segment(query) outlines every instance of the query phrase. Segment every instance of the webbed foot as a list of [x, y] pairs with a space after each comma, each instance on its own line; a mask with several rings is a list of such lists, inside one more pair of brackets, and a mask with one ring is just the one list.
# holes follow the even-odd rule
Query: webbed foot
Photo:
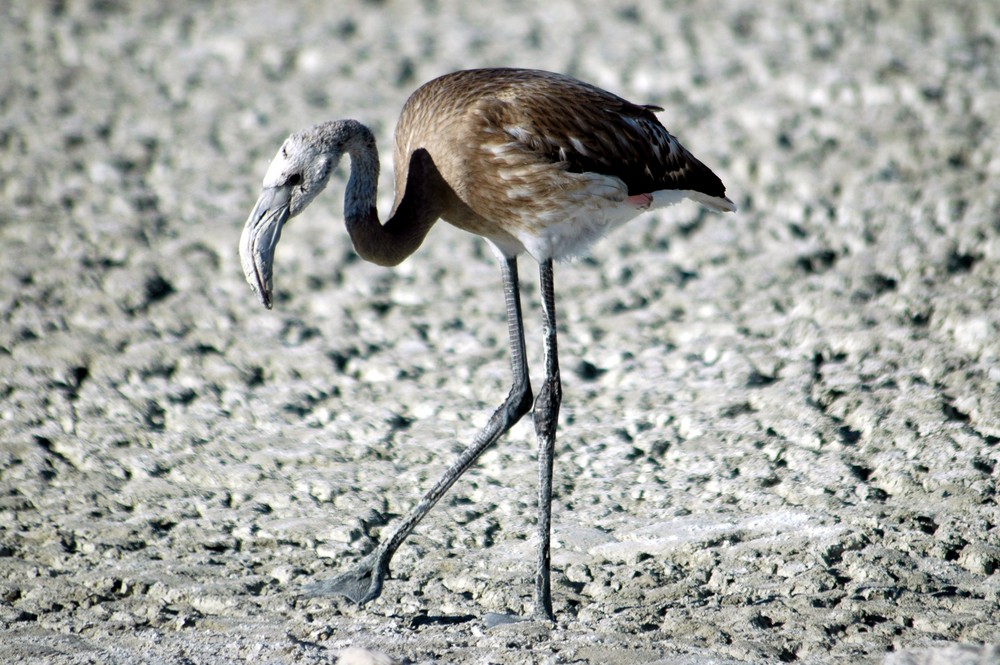
[[364, 558], [351, 569], [332, 579], [317, 582], [307, 585], [304, 589], [304, 595], [308, 597], [316, 597], [334, 595], [342, 595], [356, 603], [362, 605], [378, 597], [381, 593], [384, 580], [389, 574], [389, 557], [379, 548]]

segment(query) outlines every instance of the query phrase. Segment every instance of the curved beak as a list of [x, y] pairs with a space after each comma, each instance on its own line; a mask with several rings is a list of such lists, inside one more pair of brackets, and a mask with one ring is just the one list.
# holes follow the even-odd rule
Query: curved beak
[[263, 189], [246, 223], [241, 236], [239, 248], [242, 268], [247, 281], [262, 303], [269, 310], [272, 306], [272, 273], [274, 254], [283, 226], [290, 216], [291, 187], [279, 186]]

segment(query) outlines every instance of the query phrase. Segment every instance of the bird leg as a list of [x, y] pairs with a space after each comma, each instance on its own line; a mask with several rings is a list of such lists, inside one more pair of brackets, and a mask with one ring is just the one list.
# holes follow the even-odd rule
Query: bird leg
[[512, 257], [501, 261], [511, 354], [513, 385], [504, 403], [494, 412], [486, 425], [435, 485], [381, 544], [352, 569], [333, 579], [314, 583], [304, 588], [307, 596], [342, 595], [361, 605], [379, 597], [383, 583], [389, 572], [389, 563], [398, 548], [423, 518], [457, 480], [483, 452], [501, 437], [531, 409], [532, 395], [526, 358], [516, 259]]
[[538, 443], [539, 485], [538, 508], [538, 534], [539, 544], [535, 591], [535, 618], [554, 621], [552, 606], [550, 572], [551, 507], [554, 452], [558, 414], [562, 396], [558, 360], [556, 326], [554, 302], [553, 263], [550, 258], [540, 264], [540, 279], [544, 328], [545, 379], [534, 405], [533, 418]]

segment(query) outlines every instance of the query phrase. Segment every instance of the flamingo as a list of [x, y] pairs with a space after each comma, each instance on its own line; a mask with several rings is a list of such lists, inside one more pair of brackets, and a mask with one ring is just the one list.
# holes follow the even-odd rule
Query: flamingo
[[[582, 254], [597, 240], [634, 217], [688, 198], [717, 211], [736, 211], [721, 180], [662, 126], [654, 114], [663, 108], [637, 104], [567, 75], [526, 69], [495, 68], [460, 71], [436, 78], [417, 89], [404, 104], [396, 129], [394, 152], [395, 199], [388, 222], [381, 224], [376, 209], [379, 157], [372, 131], [354, 119], [325, 122], [289, 135], [268, 167], [260, 195], [241, 233], [240, 256], [245, 277], [265, 308], [272, 307], [272, 269], [276, 246], [286, 222], [302, 212], [325, 187], [343, 154], [350, 155], [350, 173], [344, 196], [344, 222], [356, 251], [363, 259], [385, 266], [395, 266], [416, 251], [438, 218], [486, 239], [498, 258], [503, 282], [513, 378], [509, 394], [473, 441], [420, 501], [376, 548], [351, 569], [330, 580], [314, 583], [306, 590], [312, 595], [340, 594], [361, 605], [380, 596], [393, 554], [426, 514], [478, 457], [531, 410], [538, 444], [538, 544], [533, 617], [554, 621], [550, 573], [551, 498], [554, 446], [562, 394], [557, 349], [552, 262]], [[516, 258], [525, 252], [538, 262], [543, 320], [545, 375], [534, 402], [526, 357]]]

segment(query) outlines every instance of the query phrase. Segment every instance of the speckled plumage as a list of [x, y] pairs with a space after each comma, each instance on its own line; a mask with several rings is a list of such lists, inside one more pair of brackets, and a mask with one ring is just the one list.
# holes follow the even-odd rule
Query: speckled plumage
[[[582, 81], [556, 73], [516, 69], [489, 69], [455, 72], [430, 81], [417, 90], [405, 104], [397, 127], [395, 153], [398, 206], [406, 177], [403, 167], [416, 149], [424, 148], [461, 203], [441, 216], [450, 223], [491, 239], [508, 256], [525, 250], [536, 259], [559, 258], [580, 253], [608, 231], [647, 210], [691, 196], [717, 210], [735, 210], [720, 179], [689, 152], [660, 124], [653, 113], [658, 107], [637, 105]], [[627, 201], [627, 197], [669, 191], [642, 205]]]

